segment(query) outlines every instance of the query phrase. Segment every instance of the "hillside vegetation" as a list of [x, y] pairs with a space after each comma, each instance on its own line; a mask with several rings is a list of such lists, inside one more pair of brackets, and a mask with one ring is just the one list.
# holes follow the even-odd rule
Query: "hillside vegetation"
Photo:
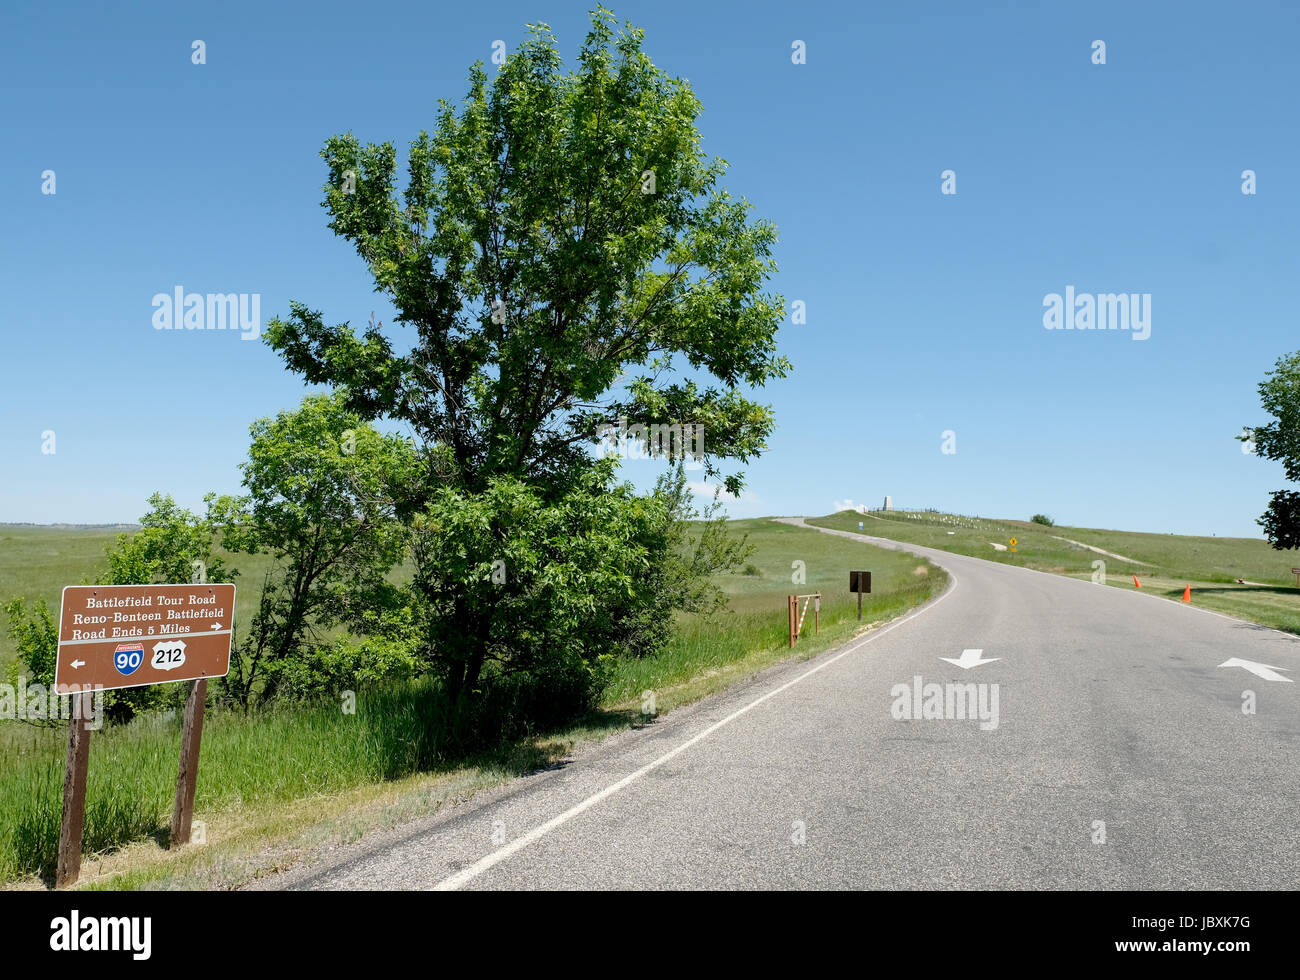
[[[1026, 521], [1001, 520], [931, 512], [844, 512], [809, 520], [810, 524], [855, 532], [862, 521], [863, 533], [1052, 573], [1088, 579], [1101, 569], [1093, 567], [1095, 561], [1105, 561], [1105, 585], [1133, 590], [1135, 574], [1144, 592], [1178, 600], [1190, 584], [1192, 604], [1290, 632], [1300, 633], [1300, 591], [1289, 568], [1300, 567], [1300, 552], [1278, 551], [1261, 539], [1184, 536], [1062, 526], [1046, 526]], [[1087, 545], [1112, 554], [1104, 555], [1088, 549]], [[1016, 539], [1015, 552], [1010, 551], [1012, 538]]]

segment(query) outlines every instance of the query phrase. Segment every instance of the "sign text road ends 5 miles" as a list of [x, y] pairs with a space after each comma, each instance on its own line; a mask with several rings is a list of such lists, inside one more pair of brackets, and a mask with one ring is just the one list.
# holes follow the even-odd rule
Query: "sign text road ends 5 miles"
[[63, 591], [55, 682], [56, 691], [62, 694], [98, 688], [112, 689], [221, 676], [228, 674], [235, 594], [234, 584], [170, 584], [135, 586], [67, 586]]

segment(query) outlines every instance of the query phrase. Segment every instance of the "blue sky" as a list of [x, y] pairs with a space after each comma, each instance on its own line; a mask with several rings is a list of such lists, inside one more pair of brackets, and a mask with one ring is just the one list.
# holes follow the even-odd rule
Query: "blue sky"
[[[780, 343], [796, 370], [764, 391], [780, 425], [731, 514], [825, 513], [846, 499], [1023, 519], [1041, 510], [1070, 525], [1258, 537], [1254, 520], [1283, 481], [1280, 466], [1240, 452], [1241, 426], [1264, 422], [1255, 387], [1279, 355], [1300, 347], [1295, 321], [1300, 152], [1293, 107], [1300, 67], [1293, 50], [1300, 14], [1293, 3], [888, 4], [686, 3], [658, 1], [608, 4], [647, 32], [646, 50], [661, 68], [688, 78], [702, 101], [705, 149], [731, 162], [726, 184], [779, 226], [777, 292], [807, 304], [807, 324], [784, 326]], [[586, 31], [588, 2], [379, 3], [6, 4], [0, 22], [3, 133], [0, 282], [7, 305], [0, 355], [0, 521], [105, 522], [137, 520], [155, 488], [197, 507], [205, 491], [236, 492], [251, 420], [295, 405], [306, 390], [267, 347], [230, 332], [154, 331], [152, 296], [173, 291], [259, 293], [263, 322], [300, 299], [333, 322], [390, 319], [359, 258], [325, 227], [321, 144], [334, 132], [404, 146], [432, 121], [436, 98], [461, 99], [468, 66], [500, 39], [513, 49], [531, 22], [549, 22], [569, 59]], [[1042, 322], [1044, 296], [1066, 290], [1151, 294], [1151, 337], [1137, 342], [1128, 331], [1046, 331]], [[957, 195], [940, 194], [941, 172], [955, 170]], [[653, 464], [636, 462], [626, 472], [646, 486]], [[1240, 192], [1245, 169], [1257, 172], [1257, 194]], [[191, 64], [193, 40], [206, 42], [206, 65]], [[807, 64], [791, 64], [793, 41], [806, 42]], [[1091, 63], [1095, 39], [1106, 41], [1106, 65]], [[44, 170], [55, 171], [56, 194], [41, 193]], [[956, 433], [956, 453], [940, 452], [945, 430]], [[41, 452], [46, 430], [55, 432], [55, 454]]]

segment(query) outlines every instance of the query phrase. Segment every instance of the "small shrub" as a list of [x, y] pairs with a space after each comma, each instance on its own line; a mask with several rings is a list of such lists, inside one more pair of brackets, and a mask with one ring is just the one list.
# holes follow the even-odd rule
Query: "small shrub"
[[1031, 522], [1046, 526], [1054, 526], [1054, 520], [1049, 516], [1042, 514], [1036, 514], [1031, 517]]

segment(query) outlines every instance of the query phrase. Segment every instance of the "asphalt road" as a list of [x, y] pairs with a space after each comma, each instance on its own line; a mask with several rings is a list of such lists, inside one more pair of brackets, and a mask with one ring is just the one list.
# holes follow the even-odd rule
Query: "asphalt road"
[[[830, 532], [924, 555], [951, 571], [952, 585], [940, 598], [890, 625], [810, 661], [781, 665], [746, 684], [581, 751], [565, 766], [520, 780], [377, 841], [339, 850], [329, 862], [267, 880], [262, 887], [335, 889], [460, 888], [859, 888], [1186, 889], [1297, 888], [1300, 877], [1300, 685], [1220, 665], [1232, 658], [1289, 670], [1274, 675], [1300, 678], [1300, 639], [1154, 597], [861, 535]], [[950, 705], [925, 685], [984, 684], [954, 692]], [[979, 666], [957, 666], [964, 650], [981, 650]], [[1254, 694], [1254, 714], [1242, 711], [1246, 691]], [[919, 706], [922, 718], [894, 717]], [[976, 718], [963, 715], [973, 692]]]

